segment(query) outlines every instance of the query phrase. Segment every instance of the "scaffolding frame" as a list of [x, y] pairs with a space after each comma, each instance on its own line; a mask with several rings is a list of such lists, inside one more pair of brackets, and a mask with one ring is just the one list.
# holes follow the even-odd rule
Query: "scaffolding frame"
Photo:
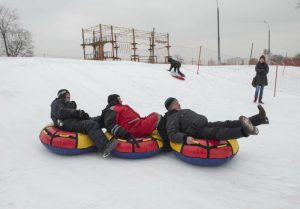
[[[170, 56], [170, 52], [169, 33], [164, 33], [156, 32], [154, 27], [152, 31], [146, 31], [133, 28], [127, 28], [108, 25], [99, 24], [99, 25], [92, 27], [84, 29], [82, 27], [82, 41], [83, 53], [84, 59], [99, 60], [109, 60], [107, 59], [115, 60], [128, 59], [128, 60], [140, 62], [141, 61], [152, 63], [159, 63], [158, 56], [161, 62], [167, 63]], [[121, 58], [119, 55], [119, 48], [126, 44], [130, 44], [130, 48], [124, 48], [123, 51], [125, 50], [129, 57]], [[146, 45], [148, 51], [147, 54], [142, 54], [138, 50], [142, 48], [142, 45]], [[86, 53], [88, 48], [92, 53]], [[165, 52], [159, 54], [163, 49]]]

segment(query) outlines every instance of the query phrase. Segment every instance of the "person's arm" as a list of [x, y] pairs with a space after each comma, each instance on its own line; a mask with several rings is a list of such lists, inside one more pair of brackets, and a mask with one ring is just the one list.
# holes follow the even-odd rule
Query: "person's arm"
[[257, 64], [255, 68], [257, 74], [260, 75], [266, 75], [268, 72], [268, 67], [267, 69], [265, 68], [259, 68], [261, 67]]
[[75, 101], [70, 101], [65, 103], [67, 104], [65, 106], [68, 108], [73, 109], [77, 109], [77, 105]]
[[187, 135], [187, 134], [180, 132], [179, 121], [179, 117], [173, 116], [172, 117], [168, 117], [166, 125], [167, 134], [169, 139], [173, 142], [178, 143], [185, 143], [186, 140], [188, 136]]
[[109, 132], [118, 137], [126, 139], [130, 139], [132, 136], [123, 128], [116, 123], [116, 112], [110, 109], [104, 111], [102, 117], [103, 117], [104, 125], [104, 126], [107, 130]]
[[267, 63], [266, 65], [266, 73], [267, 75], [269, 71], [269, 67]]
[[159, 134], [163, 140], [164, 144], [164, 147], [168, 147], [169, 145], [169, 140], [166, 130], [166, 121], [165, 117], [162, 117], [160, 120], [159, 124], [158, 122], [157, 130]]
[[170, 71], [174, 68], [176, 67], [175, 61], [173, 60], [171, 60], [170, 63], [170, 67], [169, 71]]
[[[74, 118], [78, 117], [78, 113], [76, 109], [74, 109], [66, 107], [67, 105], [62, 101], [58, 101], [60, 100], [56, 101], [51, 105], [51, 108], [56, 118], [62, 120], [70, 118]], [[75, 105], [77, 104], [74, 101]]]

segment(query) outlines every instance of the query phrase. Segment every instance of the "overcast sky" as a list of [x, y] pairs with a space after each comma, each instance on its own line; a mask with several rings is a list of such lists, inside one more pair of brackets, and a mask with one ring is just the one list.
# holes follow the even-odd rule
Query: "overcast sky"
[[[181, 45], [193, 48], [197, 48], [201, 45], [207, 49], [217, 52], [217, 4], [215, 0], [109, 0], [13, 0], [0, 0], [0, 4], [18, 11], [22, 25], [33, 34], [36, 56], [49, 56], [83, 58], [83, 53], [80, 45], [82, 41], [81, 29], [101, 24], [120, 26], [146, 30], [151, 30], [154, 26], [156, 31], [170, 33], [171, 45], [177, 46]], [[254, 45], [254, 55], [259, 56], [264, 48], [268, 48], [268, 28], [264, 21], [265, 20], [269, 23], [271, 30], [271, 53], [292, 56], [300, 52], [300, 9], [295, 9], [297, 0], [219, 0], [220, 20], [221, 53], [232, 56], [249, 57], [252, 41]]]

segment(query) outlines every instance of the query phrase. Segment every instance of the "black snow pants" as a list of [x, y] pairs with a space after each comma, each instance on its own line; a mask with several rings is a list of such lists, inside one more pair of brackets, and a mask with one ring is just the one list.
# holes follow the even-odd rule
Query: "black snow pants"
[[180, 67], [175, 67], [174, 69], [175, 73], [177, 69], [178, 74], [182, 76], [182, 77], [186, 77], [185, 76], [180, 70]]
[[194, 137], [196, 138], [211, 139], [224, 140], [241, 138], [242, 137], [247, 137], [248, 135], [244, 133], [243, 132], [241, 123], [237, 120], [231, 121], [228, 120], [223, 122], [222, 121], [214, 122], [209, 122], [206, 126], [201, 128], [200, 131], [198, 131]]
[[[222, 140], [235, 139], [243, 137], [248, 137], [249, 135], [244, 132], [242, 126], [241, 122], [238, 120], [229, 121], [231, 120], [225, 120], [227, 121], [210, 122], [198, 132], [197, 132], [195, 137], [197, 138], [212, 139]], [[262, 120], [259, 114], [249, 117], [250, 120], [254, 126], [257, 126], [263, 124]]]
[[68, 119], [63, 121], [63, 126], [62, 128], [67, 131], [78, 132], [88, 134], [92, 140], [93, 140], [96, 145], [98, 149], [98, 150], [102, 151], [102, 150], [108, 141], [101, 129], [100, 124], [93, 120], [86, 120], [72, 119]]

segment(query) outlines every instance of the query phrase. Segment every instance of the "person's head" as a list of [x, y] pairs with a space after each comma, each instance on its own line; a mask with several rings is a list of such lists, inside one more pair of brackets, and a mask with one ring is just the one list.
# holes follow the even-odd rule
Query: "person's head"
[[261, 57], [260, 55], [259, 61], [260, 63], [264, 63], [265, 61], [265, 56], [263, 54]]
[[118, 104], [122, 104], [123, 101], [122, 101], [120, 96], [117, 94], [112, 94], [108, 96], [108, 104], [109, 106], [113, 106]]
[[172, 60], [172, 58], [170, 56], [168, 59], [168, 62], [171, 62]]
[[164, 103], [166, 108], [168, 111], [171, 110], [180, 110], [181, 108], [180, 104], [176, 98], [170, 97], [164, 102], [166, 103]]
[[66, 89], [60, 89], [57, 94], [57, 97], [60, 99], [62, 99], [67, 102], [68, 101], [70, 101], [70, 92]]

